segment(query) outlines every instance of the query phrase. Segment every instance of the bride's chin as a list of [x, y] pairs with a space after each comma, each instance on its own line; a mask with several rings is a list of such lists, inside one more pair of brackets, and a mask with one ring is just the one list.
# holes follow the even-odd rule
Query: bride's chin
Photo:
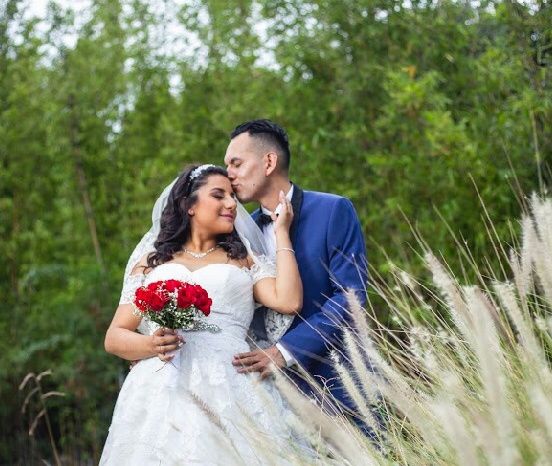
[[232, 233], [234, 230], [234, 225], [232, 224], [227, 225], [229, 226], [219, 228], [216, 232], [213, 232], [215, 236]]

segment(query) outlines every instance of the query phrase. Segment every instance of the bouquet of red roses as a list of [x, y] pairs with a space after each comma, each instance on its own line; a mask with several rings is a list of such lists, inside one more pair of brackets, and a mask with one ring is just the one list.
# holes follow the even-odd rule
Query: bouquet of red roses
[[204, 320], [210, 313], [212, 302], [206, 290], [200, 286], [171, 279], [169, 280], [157, 281], [141, 287], [136, 290], [134, 300], [135, 315], [143, 316], [165, 328], [188, 330], [208, 330], [214, 332], [220, 331], [218, 326], [205, 323]]

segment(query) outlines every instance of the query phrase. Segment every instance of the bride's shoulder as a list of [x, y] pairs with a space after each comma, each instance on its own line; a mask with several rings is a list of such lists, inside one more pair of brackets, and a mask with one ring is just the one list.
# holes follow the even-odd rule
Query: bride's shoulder
[[268, 267], [275, 266], [275, 262], [267, 256], [263, 255], [260, 255], [253, 257], [249, 254], [246, 259], [244, 259], [245, 263], [244, 267], [245, 267], [251, 271], [257, 270], [259, 268], [264, 268]]
[[129, 275], [146, 275], [151, 272], [152, 268], [148, 264], [148, 259], [151, 253], [150, 252], [145, 254], [144, 254], [131, 270], [131, 274]]
[[270, 278], [274, 279], [276, 276], [276, 266], [273, 260], [268, 257], [263, 255], [259, 255], [254, 257], [248, 256], [248, 269], [251, 276], [253, 280], [253, 285], [265, 278]]

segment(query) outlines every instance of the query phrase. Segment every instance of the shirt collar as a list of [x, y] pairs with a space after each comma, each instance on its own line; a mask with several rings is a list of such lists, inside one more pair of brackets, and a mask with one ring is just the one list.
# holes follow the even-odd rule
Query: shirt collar
[[[294, 185], [292, 184], [290, 189], [286, 195], [286, 199], [290, 201], [292, 200], [292, 198], [294, 190]], [[261, 210], [263, 214], [270, 215], [272, 212], [263, 206], [261, 206]], [[281, 204], [278, 204], [274, 212], [275, 214], [279, 214], [281, 210]]]

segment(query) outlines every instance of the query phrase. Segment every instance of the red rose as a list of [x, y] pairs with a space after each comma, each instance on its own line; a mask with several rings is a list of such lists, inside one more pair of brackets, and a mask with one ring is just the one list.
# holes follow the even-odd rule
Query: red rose
[[149, 284], [148, 284], [146, 288], [150, 291], [152, 292], [156, 292], [159, 286], [160, 286], [160, 282], [153, 282]]
[[169, 300], [169, 297], [164, 294], [165, 293], [160, 292], [158, 293], [150, 292], [150, 294], [148, 302], [150, 308], [154, 311], [158, 312], [162, 310], [165, 305]]
[[184, 309], [190, 307], [194, 303], [194, 299], [193, 288], [189, 285], [186, 284], [178, 289], [177, 300], [177, 307]]
[[197, 298], [199, 298], [205, 294], [206, 294], [206, 291], [199, 285], [193, 285], [194, 291], [194, 296]]
[[212, 301], [209, 297], [207, 291], [200, 286], [196, 285], [194, 290], [195, 294], [195, 303], [194, 301], [195, 306], [207, 316], [210, 312], [211, 304], [212, 306]]
[[180, 288], [183, 284], [183, 283], [178, 280], [170, 279], [171, 280], [166, 280], [164, 284], [164, 287], [167, 292], [171, 292], [171, 293]]
[[141, 287], [137, 290], [135, 294], [135, 298], [134, 302], [139, 309], [144, 312], [151, 310], [156, 311], [161, 311], [169, 299], [163, 292], [156, 292], [150, 288], [153, 288], [149, 286], [147, 287]]
[[148, 309], [148, 300], [150, 292], [145, 288], [141, 287], [136, 290], [135, 296], [134, 303], [139, 310], [143, 312], [147, 311]]
[[210, 313], [212, 302], [213, 301], [209, 298], [205, 298], [198, 304], [197, 305], [198, 309], [203, 312], [204, 316], [208, 316]]

